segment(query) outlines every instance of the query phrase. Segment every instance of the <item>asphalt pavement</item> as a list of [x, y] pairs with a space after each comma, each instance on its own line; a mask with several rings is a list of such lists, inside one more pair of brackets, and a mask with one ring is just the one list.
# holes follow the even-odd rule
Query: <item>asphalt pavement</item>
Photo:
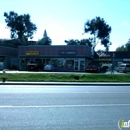
[[120, 120], [124, 118], [124, 121], [128, 121], [130, 117], [130, 86], [81, 86], [83, 85], [75, 86], [61, 86], [43, 85], [37, 86], [27, 85], [0, 85], [0, 129], [3, 130], [111, 130], [118, 130], [118, 125]]

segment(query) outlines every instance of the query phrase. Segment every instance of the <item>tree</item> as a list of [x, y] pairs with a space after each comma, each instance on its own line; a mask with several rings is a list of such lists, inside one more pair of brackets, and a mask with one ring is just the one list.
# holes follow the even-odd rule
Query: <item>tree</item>
[[130, 51], [130, 38], [126, 44], [121, 46], [116, 49], [116, 51]]
[[88, 38], [90, 39], [81, 39], [79, 42], [80, 45], [87, 45], [91, 47], [92, 47], [92, 39]]
[[126, 51], [130, 51], [130, 39], [129, 39], [125, 46], [126, 47]]
[[109, 46], [113, 44], [110, 42], [109, 43], [109, 39], [105, 38], [101, 40], [101, 44], [104, 45], [105, 49], [106, 47], [106, 52], [110, 51], [109, 50]]
[[68, 44], [66, 45], [79, 45], [79, 40], [76, 40], [72, 39], [70, 40], [66, 40], [64, 41]]
[[32, 23], [30, 19], [30, 15], [29, 14], [19, 15], [13, 11], [10, 11], [8, 15], [8, 13], [4, 12], [5, 22], [7, 23], [7, 27], [10, 29], [11, 33], [11, 38], [14, 39], [18, 38], [19, 39], [22, 41], [27, 41], [29, 37], [31, 40], [33, 37], [34, 32], [38, 29], [37, 28], [36, 25]]
[[90, 38], [89, 39], [85, 39], [77, 40], [78, 39], [74, 40], [74, 39], [69, 40], [65, 40], [65, 41], [67, 44], [68, 45], [87, 45], [91, 47], [92, 47], [92, 42]]
[[103, 47], [108, 47], [109, 44], [110, 46], [109, 40], [110, 36], [109, 35], [111, 32], [111, 27], [107, 24], [106, 23], [103, 18], [97, 17], [95, 19], [89, 20], [85, 23], [84, 28], [84, 33], [90, 33], [90, 34], [94, 36], [92, 37], [91, 37], [94, 50], [96, 46], [99, 42], [100, 39], [101, 44], [105, 46]]
[[38, 41], [37, 44], [40, 45], [51, 45], [52, 44], [52, 40], [47, 36], [47, 33], [45, 29], [43, 36], [43, 38]]
[[126, 49], [124, 45], [121, 46], [117, 48], [116, 47], [116, 51], [126, 51]]

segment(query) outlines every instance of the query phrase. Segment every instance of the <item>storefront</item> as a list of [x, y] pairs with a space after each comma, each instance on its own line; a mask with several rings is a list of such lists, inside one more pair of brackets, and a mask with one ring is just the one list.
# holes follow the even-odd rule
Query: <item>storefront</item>
[[95, 52], [94, 59], [94, 61], [99, 63], [102, 64], [111, 64], [109, 63], [116, 65], [114, 66], [118, 66], [118, 63], [130, 63], [130, 52]]
[[2, 46], [0, 46], [0, 70], [7, 69], [13, 69], [14, 65], [16, 69], [17, 67], [18, 69], [18, 49], [10, 47]]
[[85, 71], [85, 67], [87, 63], [90, 59], [94, 58], [93, 57], [92, 49], [88, 46], [64, 46], [60, 45], [62, 46], [23, 46], [19, 47], [19, 51], [18, 55], [19, 59], [19, 64], [20, 70], [27, 70], [27, 63], [31, 61], [33, 61], [42, 64], [43, 66], [47, 64], [53, 64], [57, 69], [57, 71]]

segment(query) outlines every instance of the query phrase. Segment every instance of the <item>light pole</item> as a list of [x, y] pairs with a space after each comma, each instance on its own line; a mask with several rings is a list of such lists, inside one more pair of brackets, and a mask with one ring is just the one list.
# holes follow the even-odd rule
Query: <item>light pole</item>
[[114, 61], [115, 53], [113, 51], [113, 57], [112, 55], [113, 58], [112, 63], [114, 66]]
[[114, 59], [115, 55], [113, 51], [112, 59], [112, 63], [111, 70], [111, 74], [114, 74]]

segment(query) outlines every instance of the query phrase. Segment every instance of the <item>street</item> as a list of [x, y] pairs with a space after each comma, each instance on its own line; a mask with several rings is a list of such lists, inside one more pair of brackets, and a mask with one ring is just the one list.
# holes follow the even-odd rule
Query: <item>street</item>
[[16, 85], [12, 86], [8, 85], [1, 85], [0, 88], [0, 130], [111, 130], [118, 130], [117, 124], [120, 119], [124, 119], [127, 122], [130, 118], [130, 86], [53, 86], [30, 86]]

